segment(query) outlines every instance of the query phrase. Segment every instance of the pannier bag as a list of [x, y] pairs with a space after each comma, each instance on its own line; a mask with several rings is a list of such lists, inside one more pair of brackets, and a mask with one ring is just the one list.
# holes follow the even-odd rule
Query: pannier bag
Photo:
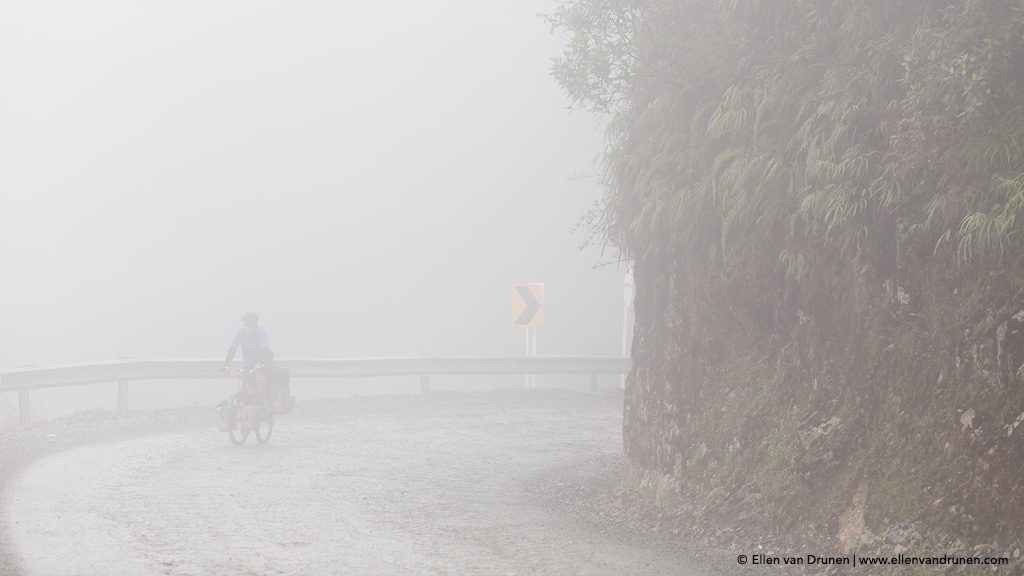
[[233, 411], [228, 400], [225, 400], [218, 405], [216, 409], [218, 416], [218, 426], [220, 431], [224, 432], [230, 430], [233, 424], [232, 419], [233, 415]]
[[286, 389], [279, 388], [273, 407], [275, 415], [282, 415], [290, 413], [292, 411], [294, 404], [294, 396], [289, 395]]

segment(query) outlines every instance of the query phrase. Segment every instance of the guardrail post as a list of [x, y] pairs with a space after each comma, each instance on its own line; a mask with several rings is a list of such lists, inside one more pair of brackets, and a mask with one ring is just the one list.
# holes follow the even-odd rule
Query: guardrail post
[[20, 424], [24, 426], [30, 424], [30, 412], [29, 391], [24, 389], [18, 391], [19, 403], [19, 410]]
[[125, 414], [128, 409], [127, 381], [123, 380], [117, 382], [117, 392], [118, 400], [117, 409], [119, 414]]
[[590, 392], [595, 395], [598, 391], [599, 376], [596, 372], [590, 375]]
[[420, 374], [420, 380], [421, 392], [426, 393], [430, 391], [429, 375], [425, 374]]

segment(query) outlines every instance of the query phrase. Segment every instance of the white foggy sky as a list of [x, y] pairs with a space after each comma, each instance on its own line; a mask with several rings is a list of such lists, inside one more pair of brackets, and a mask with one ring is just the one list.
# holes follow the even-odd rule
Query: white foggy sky
[[538, 280], [548, 284], [547, 325], [539, 334], [540, 353], [618, 353], [622, 268], [591, 269], [601, 255], [577, 250], [570, 226], [600, 194], [592, 175], [601, 137], [595, 118], [573, 111], [547, 71], [562, 43], [535, 14], [552, 10], [553, 0], [258, 2], [0, 0], [0, 367], [106, 360], [118, 357], [219, 357], [245, 309], [259, 311], [279, 356], [381, 356], [431, 354], [519, 354], [522, 332], [509, 324], [511, 283]]

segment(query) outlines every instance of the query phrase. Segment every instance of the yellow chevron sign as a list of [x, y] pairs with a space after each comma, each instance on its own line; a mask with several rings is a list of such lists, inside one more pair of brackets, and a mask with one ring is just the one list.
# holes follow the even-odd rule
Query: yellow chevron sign
[[544, 283], [529, 283], [513, 285], [512, 298], [512, 317], [514, 325], [538, 328], [544, 326]]

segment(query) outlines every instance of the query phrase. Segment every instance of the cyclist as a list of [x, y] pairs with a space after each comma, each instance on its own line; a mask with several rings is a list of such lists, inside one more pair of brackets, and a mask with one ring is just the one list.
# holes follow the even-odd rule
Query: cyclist
[[242, 318], [243, 326], [236, 333], [230, 345], [225, 358], [224, 365], [225, 372], [230, 371], [230, 365], [238, 348], [242, 348], [242, 362], [245, 369], [254, 371], [252, 375], [246, 377], [247, 382], [254, 384], [258, 392], [261, 401], [270, 414], [271, 409], [270, 390], [267, 371], [254, 369], [270, 367], [273, 360], [273, 354], [270, 348], [269, 337], [267, 331], [258, 325], [258, 315], [254, 312], [246, 312]]
[[243, 366], [247, 369], [255, 368], [259, 364], [272, 364], [273, 354], [270, 349], [269, 337], [267, 331], [258, 325], [258, 315], [254, 312], [246, 312], [242, 318], [243, 326], [235, 334], [225, 357], [224, 367], [228, 368], [238, 348], [242, 347], [242, 354]]

